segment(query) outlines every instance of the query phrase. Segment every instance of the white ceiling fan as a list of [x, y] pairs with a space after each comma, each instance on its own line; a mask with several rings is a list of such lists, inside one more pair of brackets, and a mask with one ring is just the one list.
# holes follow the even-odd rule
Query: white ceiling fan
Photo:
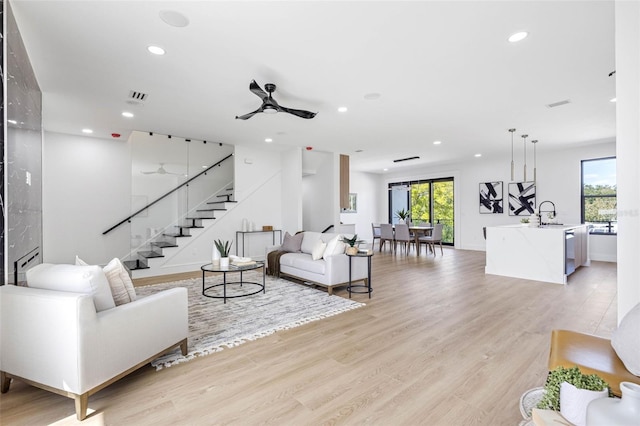
[[173, 175], [184, 175], [181, 173], [176, 173], [168, 172], [164, 167], [164, 163], [159, 163], [160, 165], [158, 169], [154, 171], [143, 171], [140, 173], [145, 174], [153, 174], [168, 175], [166, 174]]

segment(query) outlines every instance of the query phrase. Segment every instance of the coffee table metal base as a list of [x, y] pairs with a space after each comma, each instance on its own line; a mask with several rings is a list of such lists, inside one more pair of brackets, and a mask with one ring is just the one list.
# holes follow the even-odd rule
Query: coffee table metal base
[[[217, 299], [223, 299], [225, 304], [227, 299], [244, 297], [266, 292], [264, 264], [258, 264], [257, 267], [245, 269], [233, 269], [223, 270], [219, 269], [215, 270], [209, 265], [205, 265], [201, 267], [202, 271], [202, 278], [203, 288], [202, 295], [206, 297]], [[251, 281], [245, 281], [243, 278], [243, 272], [260, 268], [261, 266], [263, 270], [262, 279], [263, 277], [262, 283]], [[245, 293], [228, 295], [227, 292], [227, 286], [235, 286], [242, 287], [246, 285], [250, 286], [257, 287], [257, 290]], [[223, 274], [223, 281], [222, 283], [206, 286], [205, 276], [206, 272]], [[228, 282], [227, 279], [227, 273], [240, 273], [240, 280]], [[221, 286], [223, 290], [221, 297], [220, 295], [207, 294], [208, 291]]]

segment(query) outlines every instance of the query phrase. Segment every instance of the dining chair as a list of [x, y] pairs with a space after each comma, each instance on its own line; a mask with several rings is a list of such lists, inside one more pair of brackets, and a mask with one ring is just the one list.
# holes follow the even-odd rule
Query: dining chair
[[431, 234], [432, 235], [421, 237], [418, 240], [421, 245], [423, 243], [429, 246], [435, 257], [435, 243], [439, 243], [441, 250], [441, 255], [443, 255], [442, 238], [443, 224], [435, 224]]
[[388, 240], [391, 249], [393, 249], [394, 241], [394, 235], [393, 226], [390, 224], [380, 224], [380, 234], [379, 251], [382, 251], [383, 247]]
[[397, 244], [402, 243], [404, 247], [405, 253], [408, 254], [410, 245], [414, 240], [409, 231], [409, 225], [405, 224], [396, 224], [395, 227], [394, 250], [394, 254], [396, 252]]
[[377, 239], [378, 241], [380, 246], [380, 238], [381, 236], [380, 231], [380, 227], [379, 223], [378, 225], [371, 223], [372, 229], [372, 233], [373, 237], [372, 246], [371, 245], [372, 251], [375, 247], [375, 243]]

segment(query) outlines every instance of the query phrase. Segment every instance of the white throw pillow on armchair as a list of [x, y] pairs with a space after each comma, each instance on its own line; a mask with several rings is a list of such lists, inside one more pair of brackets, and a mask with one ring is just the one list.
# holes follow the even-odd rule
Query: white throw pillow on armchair
[[[117, 258], [113, 258], [103, 269], [109, 285], [112, 296], [116, 306], [128, 303], [136, 300], [136, 295], [134, 286], [130, 277], [120, 260]], [[81, 259], [76, 255], [75, 264], [78, 265], [88, 265], [85, 261]]]
[[92, 295], [97, 312], [113, 308], [116, 306], [114, 302], [108, 281], [103, 270], [100, 266], [57, 264], [48, 264], [44, 263], [36, 266], [28, 270], [26, 274], [27, 282], [27, 287], [50, 290], [89, 294]]

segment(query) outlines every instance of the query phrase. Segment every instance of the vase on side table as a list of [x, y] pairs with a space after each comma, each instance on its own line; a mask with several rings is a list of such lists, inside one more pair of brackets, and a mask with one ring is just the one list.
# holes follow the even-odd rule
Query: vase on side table
[[219, 266], [221, 257], [219, 252], [216, 247], [214, 243], [213, 245], [211, 262], [213, 266]]
[[640, 385], [629, 382], [621, 382], [620, 387], [622, 394], [622, 398], [604, 398], [592, 401], [587, 408], [586, 426], [599, 426], [614, 425], [621, 426], [636, 425], [640, 424]]
[[220, 267], [223, 268], [228, 268], [229, 266], [229, 257], [221, 257], [219, 260]]

